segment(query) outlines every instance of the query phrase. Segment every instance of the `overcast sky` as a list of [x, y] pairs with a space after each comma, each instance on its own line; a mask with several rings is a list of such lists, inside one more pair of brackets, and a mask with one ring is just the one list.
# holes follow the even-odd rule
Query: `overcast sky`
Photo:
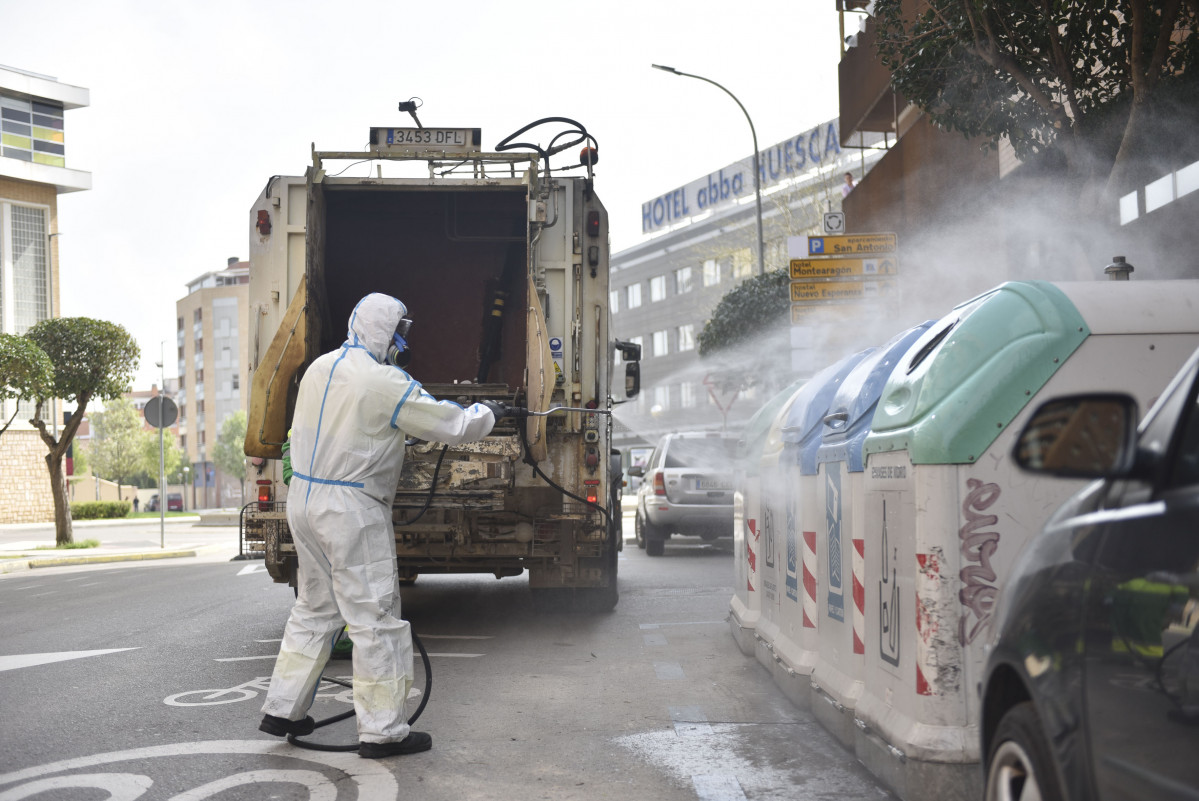
[[[749, 127], [733, 100], [706, 83], [650, 69], [655, 62], [716, 80], [735, 93], [751, 114], [762, 149], [837, 116], [838, 15], [833, 0], [750, 0], [740, 3], [629, 0], [435, 3], [194, 0], [169, 2], [62, 0], [49, 4], [0, 0], [0, 64], [43, 74], [90, 91], [91, 106], [66, 113], [66, 166], [92, 173], [93, 190], [58, 196], [63, 315], [109, 319], [130, 329], [143, 349], [137, 389], [158, 381], [159, 342], [166, 341], [166, 377], [175, 377], [175, 303], [186, 291], [186, 282], [248, 255], [249, 209], [271, 175], [302, 175], [314, 141], [319, 149], [362, 150], [370, 127], [411, 123], [396, 103], [417, 95], [425, 104], [418, 113], [425, 126], [480, 127], [488, 151], [504, 136], [542, 116], [577, 119], [598, 141], [597, 190], [609, 211], [614, 252], [639, 243], [641, 203], [752, 153]], [[846, 29], [856, 30], [857, 15], [847, 15]]]

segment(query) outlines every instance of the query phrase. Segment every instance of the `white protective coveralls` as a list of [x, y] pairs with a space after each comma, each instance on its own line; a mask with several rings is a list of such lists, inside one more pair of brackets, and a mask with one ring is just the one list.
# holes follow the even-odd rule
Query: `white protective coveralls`
[[298, 597], [287, 622], [263, 713], [295, 721], [305, 718], [334, 641], [344, 621], [353, 644], [354, 701], [360, 742], [402, 741], [409, 732], [404, 702], [413, 680], [413, 648], [409, 624], [400, 618], [400, 600], [391, 509], [403, 461], [405, 437], [411, 436], [452, 445], [484, 438], [494, 426], [493, 412], [476, 403], [465, 409], [452, 402], [436, 400], [403, 370], [383, 362], [394, 331], [407, 309], [396, 298], [376, 293], [361, 299], [350, 317], [348, 339], [340, 349], [317, 358], [304, 375], [299, 388], [291, 434], [292, 479], [287, 500], [287, 516], [298, 557]]

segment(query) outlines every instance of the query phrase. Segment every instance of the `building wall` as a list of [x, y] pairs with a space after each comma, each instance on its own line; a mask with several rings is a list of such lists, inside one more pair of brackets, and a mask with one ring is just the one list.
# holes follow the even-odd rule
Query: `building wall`
[[47, 449], [37, 432], [31, 428], [19, 429], [11, 428], [0, 436], [0, 523], [26, 523], [54, 521], [54, 507], [50, 484], [49, 472], [44, 459]]

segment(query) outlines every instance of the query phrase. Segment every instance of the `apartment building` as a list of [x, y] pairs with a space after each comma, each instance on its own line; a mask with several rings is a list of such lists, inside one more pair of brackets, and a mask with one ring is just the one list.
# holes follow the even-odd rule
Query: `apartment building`
[[[57, 238], [59, 226], [57, 200], [60, 194], [91, 189], [91, 173], [67, 167], [66, 112], [89, 106], [89, 90], [60, 82], [56, 78], [0, 65], [0, 332], [19, 336], [40, 321], [59, 315], [60, 273]], [[0, 417], [14, 422], [0, 439], [0, 523], [41, 522], [54, 520], [53, 502], [44, 458], [47, 450], [36, 431], [27, 422], [33, 406], [9, 401], [0, 403]], [[45, 415], [57, 428], [63, 411], [60, 401]]]
[[203, 274], [187, 284], [188, 294], [177, 302], [178, 395], [180, 444], [188, 459], [190, 480], [188, 507], [198, 509], [236, 506], [240, 502], [242, 476], [226, 476], [216, 466], [213, 455], [224, 419], [238, 410], [244, 410], [248, 391], [246, 384], [249, 263], [232, 256], [224, 269]]
[[[613, 438], [620, 449], [654, 444], [664, 432], [687, 430], [724, 430], [736, 433], [771, 393], [794, 380], [789, 343], [775, 353], [755, 353], [771, 365], [750, 379], [733, 375], [751, 359], [744, 353], [700, 359], [696, 341], [717, 304], [729, 292], [758, 273], [756, 209], [752, 155], [657, 196], [641, 205], [642, 231], [649, 239], [613, 255], [610, 300], [614, 336], [642, 345], [642, 393], [635, 401], [617, 408]], [[788, 266], [788, 239], [822, 231], [825, 213], [841, 210], [845, 172], [851, 172], [859, 181], [881, 155], [881, 136], [855, 137], [854, 142], [843, 143], [835, 118], [785, 140], [759, 153], [765, 273]]]

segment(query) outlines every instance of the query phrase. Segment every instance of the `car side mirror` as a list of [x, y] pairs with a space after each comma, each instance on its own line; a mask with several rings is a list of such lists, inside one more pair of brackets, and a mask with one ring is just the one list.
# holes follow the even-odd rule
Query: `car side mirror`
[[1093, 393], [1055, 398], [1041, 405], [1031, 416], [1018, 436], [1013, 451], [1013, 459], [1021, 469], [1032, 472], [1072, 478], [1110, 478], [1126, 476], [1131, 473], [1136, 454], [1138, 410], [1136, 400], [1124, 394]]
[[644, 467], [640, 465], [632, 465], [628, 470], [628, 475], [635, 477], [644, 477]]

